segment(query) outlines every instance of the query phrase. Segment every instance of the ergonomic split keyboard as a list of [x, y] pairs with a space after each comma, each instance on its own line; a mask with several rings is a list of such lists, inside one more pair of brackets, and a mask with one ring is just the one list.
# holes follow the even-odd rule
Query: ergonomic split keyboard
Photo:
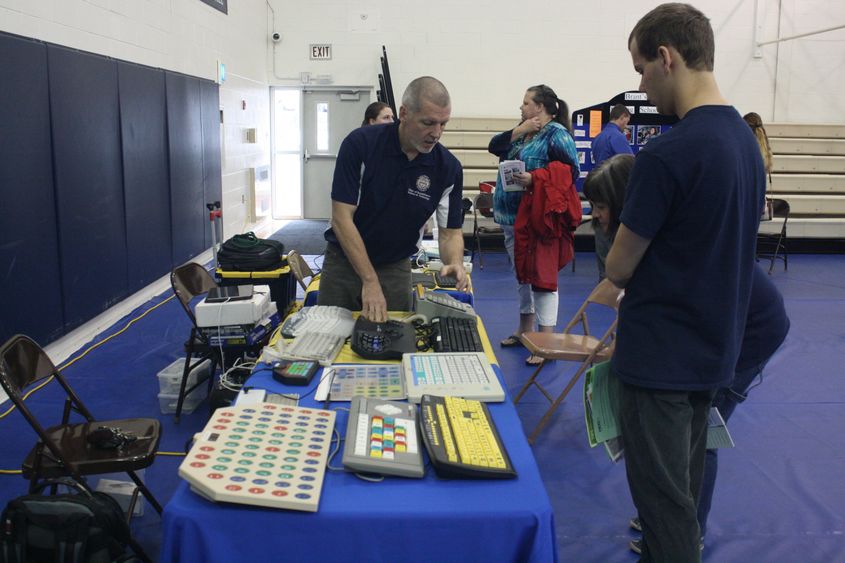
[[516, 474], [487, 407], [484, 403], [450, 396], [444, 397], [424, 395], [420, 405], [420, 417], [421, 433], [433, 467], [440, 477], [486, 478], [514, 478]]
[[445, 317], [438, 317], [431, 320], [432, 332], [430, 338], [431, 345], [435, 352], [483, 352], [483, 346], [477, 326], [477, 320], [473, 318]]
[[352, 336], [351, 345], [352, 350], [362, 358], [376, 360], [398, 359], [402, 358], [403, 353], [413, 352], [417, 351], [416, 342], [416, 334], [414, 325], [391, 320], [383, 323], [377, 323], [360, 316], [355, 324]]

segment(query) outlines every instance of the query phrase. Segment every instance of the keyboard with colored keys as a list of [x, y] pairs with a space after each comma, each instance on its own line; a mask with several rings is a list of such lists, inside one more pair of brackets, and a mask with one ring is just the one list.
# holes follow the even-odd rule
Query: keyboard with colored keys
[[342, 463], [350, 471], [421, 478], [424, 474], [421, 449], [419, 445], [415, 406], [404, 402], [397, 402], [354, 396], [351, 402]]

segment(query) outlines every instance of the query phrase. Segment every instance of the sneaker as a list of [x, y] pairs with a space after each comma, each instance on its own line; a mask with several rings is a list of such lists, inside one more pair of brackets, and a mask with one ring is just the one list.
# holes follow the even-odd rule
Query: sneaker
[[[639, 555], [643, 554], [642, 553], [643, 539], [634, 539], [629, 542], [629, 546], [630, 550]], [[632, 519], [632, 523], [633, 521], [636, 519]]]
[[634, 530], [641, 533], [642, 531], [642, 526], [639, 517], [634, 517], [629, 520], [629, 527]]
[[[630, 550], [639, 555], [642, 553], [643, 541], [642, 539], [634, 539], [629, 542], [629, 546]], [[703, 551], [704, 549], [703, 539], [700, 544], [700, 550]], [[638, 525], [639, 523], [639, 519], [631, 519], [631, 524], [633, 524], [635, 520]]]

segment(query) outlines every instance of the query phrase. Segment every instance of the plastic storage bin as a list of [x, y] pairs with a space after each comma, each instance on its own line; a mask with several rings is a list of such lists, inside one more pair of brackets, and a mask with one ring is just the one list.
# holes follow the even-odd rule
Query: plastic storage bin
[[[183, 357], [176, 360], [157, 374], [159, 380], [160, 394], [169, 395], [178, 395], [184, 366], [185, 358]], [[188, 378], [186, 389], [191, 387], [198, 381], [205, 381], [210, 375], [211, 361], [207, 359], [193, 369]]]
[[[96, 490], [107, 493], [118, 501], [125, 514], [127, 512], [131, 499], [133, 493], [137, 487], [134, 482], [128, 479], [125, 473], [110, 473], [101, 475], [96, 486]], [[144, 514], [145, 497], [140, 492], [132, 515], [141, 516]], [[139, 469], [135, 471], [143, 483], [145, 481], [145, 469]]]
[[[208, 395], [208, 389], [206, 385], [201, 385], [185, 397], [182, 408], [182, 414], [192, 413], [196, 408]], [[172, 394], [159, 393], [158, 397], [160, 405], [161, 414], [171, 414], [176, 412], [179, 394], [177, 387], [177, 392]]]

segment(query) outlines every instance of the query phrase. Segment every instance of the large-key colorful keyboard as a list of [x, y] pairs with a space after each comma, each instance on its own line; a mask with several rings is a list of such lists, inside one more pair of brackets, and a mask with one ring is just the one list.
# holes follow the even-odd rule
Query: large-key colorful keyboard
[[179, 468], [179, 475], [190, 483], [193, 490], [210, 500], [314, 512], [317, 512], [336, 414], [328, 410], [260, 403], [256, 405], [225, 407], [216, 410], [202, 432], [198, 434], [193, 447]]
[[460, 398], [423, 395], [420, 406], [420, 429], [432, 465], [439, 476], [446, 477], [487, 478], [512, 478], [517, 476], [489, 412], [487, 405], [479, 401]]

